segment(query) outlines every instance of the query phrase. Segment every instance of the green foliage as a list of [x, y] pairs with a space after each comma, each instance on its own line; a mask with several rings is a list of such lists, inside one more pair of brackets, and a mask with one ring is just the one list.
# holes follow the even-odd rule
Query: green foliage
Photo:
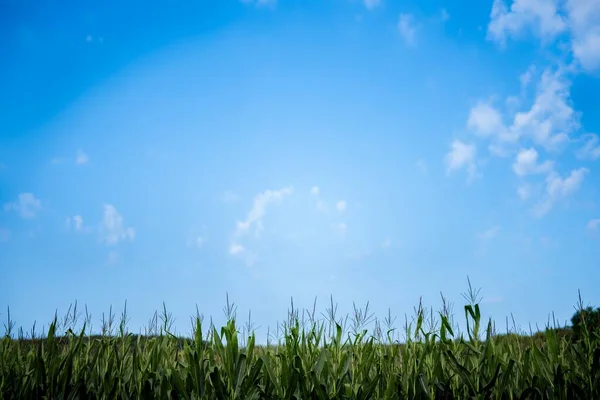
[[584, 332], [590, 333], [595, 332], [600, 332], [600, 308], [592, 309], [594, 308], [589, 306], [582, 309], [577, 310], [571, 319], [571, 321], [573, 328], [573, 336], [575, 340], [581, 340], [585, 337]]
[[[85, 335], [87, 321], [79, 333], [66, 328], [64, 336], [57, 337], [60, 324], [55, 316], [44, 338], [14, 340], [9, 333], [0, 340], [0, 399], [267, 399], [600, 399], [600, 335], [588, 329], [578, 329], [579, 340], [573, 340], [566, 329], [549, 329], [529, 337], [514, 334], [496, 335], [491, 321], [484, 323], [478, 301], [472, 297], [464, 308], [467, 330], [466, 335], [459, 334], [446, 307], [436, 315], [432, 311], [430, 319], [420, 303], [413, 321], [405, 325], [406, 338], [403, 344], [393, 339], [392, 318], [382, 320], [388, 331], [382, 329], [381, 321], [375, 320], [375, 332], [369, 335], [365, 325], [374, 321], [366, 310], [355, 310], [351, 332], [345, 330], [344, 321], [335, 317], [333, 303], [325, 322], [312, 317], [301, 321], [293, 309], [277, 343], [264, 347], [256, 346], [254, 333], [247, 329], [247, 335], [240, 334], [234, 315], [219, 331], [212, 325], [205, 331], [201, 317], [194, 318], [192, 338], [178, 338], [170, 332], [169, 315], [164, 309], [163, 326], [145, 337], [125, 332], [125, 312], [116, 335], [112, 331], [112, 315], [103, 325], [102, 335]], [[587, 326], [587, 311], [581, 315], [580, 324]]]

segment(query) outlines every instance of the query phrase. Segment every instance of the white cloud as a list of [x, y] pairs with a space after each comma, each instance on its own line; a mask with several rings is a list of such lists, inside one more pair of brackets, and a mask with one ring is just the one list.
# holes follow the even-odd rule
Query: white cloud
[[340, 223], [335, 226], [335, 227], [337, 231], [343, 235], [345, 235], [347, 231], [347, 225], [344, 223]]
[[289, 186], [278, 190], [267, 190], [257, 195], [254, 200], [253, 206], [251, 210], [244, 221], [238, 221], [236, 228], [235, 235], [240, 236], [248, 232], [253, 225], [255, 225], [255, 233], [259, 234], [263, 228], [262, 221], [265, 215], [267, 206], [272, 203], [278, 203], [285, 197], [291, 195], [293, 191], [293, 187]]
[[113, 205], [105, 204], [104, 207], [104, 213], [102, 225], [102, 231], [106, 244], [111, 246], [116, 244], [120, 241], [130, 239], [128, 240], [133, 241], [135, 236], [135, 231], [133, 227], [124, 227], [124, 220], [122, 216]]
[[12, 210], [18, 213], [21, 217], [26, 219], [30, 219], [35, 217], [36, 213], [42, 209], [42, 205], [40, 200], [35, 197], [32, 193], [20, 193], [17, 200], [18, 201], [6, 203], [4, 206], [4, 211], [10, 211]]
[[592, 232], [598, 232], [598, 231], [600, 227], [600, 219], [592, 219], [594, 220], [590, 220], [587, 225], [587, 229]]
[[588, 135], [583, 135], [582, 139], [586, 140], [584, 146], [577, 151], [577, 157], [584, 159], [588, 159], [595, 160], [600, 158], [600, 148], [599, 139], [598, 135], [594, 134], [586, 134]]
[[570, 82], [564, 75], [563, 71], [552, 71], [548, 69], [543, 72], [536, 89], [536, 96], [533, 104], [529, 110], [516, 113], [510, 130], [518, 137], [526, 136], [531, 138], [535, 143], [550, 151], [555, 150], [569, 139], [569, 134], [579, 128], [579, 114], [575, 112], [571, 105], [570, 92]]
[[67, 217], [65, 221], [67, 228], [70, 228], [73, 224], [73, 228], [77, 231], [82, 231], [84, 230], [83, 219], [80, 215], [76, 215], [72, 217]]
[[399, 15], [397, 27], [400, 34], [408, 46], [416, 46], [416, 30], [415, 19], [412, 14], [402, 13]]
[[559, 14], [556, 0], [514, 0], [509, 8], [504, 0], [494, 0], [491, 11], [487, 34], [488, 39], [496, 41], [503, 45], [505, 44], [508, 37], [520, 37], [528, 31], [530, 31], [544, 42], [548, 42], [567, 29], [567, 23], [565, 18]]
[[588, 173], [588, 169], [584, 168], [579, 168], [571, 171], [569, 175], [566, 178], [562, 178], [554, 171], [549, 174], [546, 179], [546, 189], [545, 198], [536, 205], [534, 209], [534, 215], [538, 217], [542, 217], [550, 211], [555, 202], [572, 194], [578, 190], [582, 183], [586, 174]]
[[568, 21], [571, 31], [572, 50], [575, 57], [580, 63], [583, 68], [588, 71], [592, 71], [600, 69], [600, 3], [596, 0], [566, 0], [566, 7], [568, 14]]
[[89, 159], [88, 155], [83, 152], [82, 150], [78, 150], [76, 156], [76, 164], [81, 165], [88, 163]]
[[517, 192], [518, 196], [522, 199], [520, 200], [526, 200], [530, 198], [532, 194], [532, 189], [530, 185], [528, 184], [522, 184], [518, 187]]
[[467, 144], [459, 140], [454, 140], [451, 145], [451, 149], [446, 156], [445, 160], [447, 167], [447, 173], [451, 173], [456, 170], [466, 167], [469, 175], [469, 180], [473, 179], [476, 176], [477, 168], [475, 163], [476, 151], [475, 145]]
[[337, 208], [338, 212], [343, 213], [346, 209], [347, 206], [345, 201], [343, 200], [341, 200], [336, 203], [336, 210]]
[[513, 165], [513, 169], [515, 173], [519, 176], [523, 176], [532, 174], [547, 173], [551, 171], [553, 167], [553, 161], [546, 161], [538, 165], [538, 152], [533, 148], [528, 149], [520, 149], [520, 150]]
[[229, 252], [232, 255], [237, 255], [241, 254], [245, 252], [245, 248], [241, 245], [236, 243], [233, 243], [230, 245]]
[[320, 194], [320, 191], [319, 187], [315, 186], [313, 186], [310, 191], [311, 194], [317, 196]]
[[500, 231], [500, 227], [498, 226], [494, 226], [482, 232], [477, 235], [479, 239], [487, 241], [491, 240], [498, 236], [498, 235]]
[[480, 102], [472, 108], [471, 108], [467, 122], [467, 127], [478, 135], [486, 137], [503, 132], [505, 128], [502, 122], [502, 118], [499, 111], [495, 108], [488, 104], [483, 102]]
[[487, 36], [489, 40], [493, 40], [504, 46], [509, 37], [522, 38], [528, 32], [540, 40], [543, 45], [554, 43], [562, 34], [567, 34], [572, 54], [584, 70], [591, 72], [600, 69], [600, 3], [596, 0], [516, 0], [512, 1], [509, 8], [504, 0], [494, 0], [490, 16], [491, 18], [488, 28]]
[[379, 6], [381, 2], [381, 0], [363, 0], [363, 2], [366, 8], [370, 10], [375, 8]]
[[232, 243], [229, 248], [229, 254], [235, 257], [242, 258], [248, 267], [252, 267], [257, 261], [257, 256], [249, 252], [246, 248], [241, 245], [237, 243]]
[[527, 70], [527, 71], [520, 75], [519, 79], [521, 84], [521, 89], [526, 89], [532, 81], [535, 73], [536, 69], [534, 65], [531, 65]]

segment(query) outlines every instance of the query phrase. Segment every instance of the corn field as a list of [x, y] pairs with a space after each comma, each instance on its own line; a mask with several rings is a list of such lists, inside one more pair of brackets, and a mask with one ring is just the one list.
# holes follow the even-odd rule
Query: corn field
[[153, 334], [142, 336], [126, 332], [126, 315], [113, 333], [112, 318], [99, 335], [85, 335], [87, 320], [79, 332], [68, 329], [60, 337], [58, 327], [62, 325], [55, 316], [44, 337], [12, 339], [10, 320], [5, 335], [0, 342], [0, 398], [6, 399], [372, 399], [600, 399], [600, 332], [587, 330], [581, 339], [575, 340], [548, 327], [536, 336], [497, 335], [491, 319], [482, 327], [479, 303], [464, 305], [466, 333], [458, 335], [447, 310], [433, 313], [430, 322], [420, 305], [412, 321], [405, 324], [405, 342], [394, 339], [394, 328], [385, 329], [377, 320], [372, 335], [363, 326], [372, 320], [367, 310], [355, 310], [349, 331], [346, 322], [331, 315], [328, 321], [318, 321], [313, 314], [301, 319], [293, 308], [276, 342], [263, 346], [256, 346], [254, 332], [247, 328], [241, 333], [233, 316], [219, 331], [212, 323], [205, 329], [200, 314], [193, 318], [193, 337], [181, 338], [170, 332], [166, 310], [163, 326]]

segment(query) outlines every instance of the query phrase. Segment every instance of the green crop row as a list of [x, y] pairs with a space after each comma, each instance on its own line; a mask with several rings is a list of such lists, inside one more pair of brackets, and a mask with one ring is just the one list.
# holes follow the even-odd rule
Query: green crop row
[[[581, 337], [575, 339], [558, 329], [548, 329], [536, 336], [496, 335], [490, 320], [482, 330], [479, 303], [464, 305], [466, 335], [456, 334], [448, 312], [438, 312], [436, 329], [425, 329], [425, 311], [419, 306], [414, 321], [406, 326], [406, 340], [401, 344], [393, 339], [391, 331], [370, 334], [364, 329], [345, 334], [340, 321], [320, 322], [314, 319], [302, 324], [294, 312], [283, 326], [281, 338], [276, 345], [256, 346], [254, 332], [242, 336], [233, 317], [219, 331], [212, 325], [204, 333], [201, 317], [194, 318], [193, 338], [179, 338], [165, 329], [150, 337], [137, 336], [126, 332], [122, 323], [119, 334], [85, 335], [86, 323], [78, 334], [69, 328], [63, 336], [57, 336], [57, 317], [50, 325], [46, 337], [19, 341], [8, 335], [0, 340], [0, 399], [374, 399], [600, 399], [600, 333], [596, 328], [583, 329]], [[364, 321], [366, 315], [358, 312], [354, 318]]]

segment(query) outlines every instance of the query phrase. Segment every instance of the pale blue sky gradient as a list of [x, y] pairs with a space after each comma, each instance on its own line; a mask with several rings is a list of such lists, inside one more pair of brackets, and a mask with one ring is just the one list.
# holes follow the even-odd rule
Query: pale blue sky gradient
[[555, 14], [537, 14], [538, 10], [501, 9], [502, 2], [362, 1], [355, 0], [243, 2], [221, 1], [76, 3], [58, 6], [51, 2], [7, 1], [0, 5], [0, 175], [0, 316], [4, 321], [8, 305], [17, 326], [47, 325], [56, 311], [61, 314], [76, 300], [92, 312], [94, 328], [111, 304], [119, 312], [127, 299], [131, 330], [138, 331], [165, 301], [179, 332], [187, 332], [195, 307], [221, 324], [226, 291], [238, 307], [238, 318], [245, 319], [249, 310], [259, 326], [259, 342], [264, 342], [267, 327], [285, 319], [291, 296], [299, 307], [311, 308], [315, 295], [323, 312], [332, 294], [343, 313], [367, 301], [381, 319], [390, 308], [400, 324], [422, 297], [426, 305], [440, 307], [440, 290], [453, 302], [460, 322], [467, 275], [482, 290], [484, 315], [495, 319], [501, 331], [509, 314], [526, 330], [529, 323], [544, 325], [552, 311], [561, 323], [572, 317], [579, 289], [585, 302], [599, 305], [600, 215], [600, 143], [600, 51], [593, 40], [600, 31], [600, 5], [580, 14], [584, 1], [559, 2]]

